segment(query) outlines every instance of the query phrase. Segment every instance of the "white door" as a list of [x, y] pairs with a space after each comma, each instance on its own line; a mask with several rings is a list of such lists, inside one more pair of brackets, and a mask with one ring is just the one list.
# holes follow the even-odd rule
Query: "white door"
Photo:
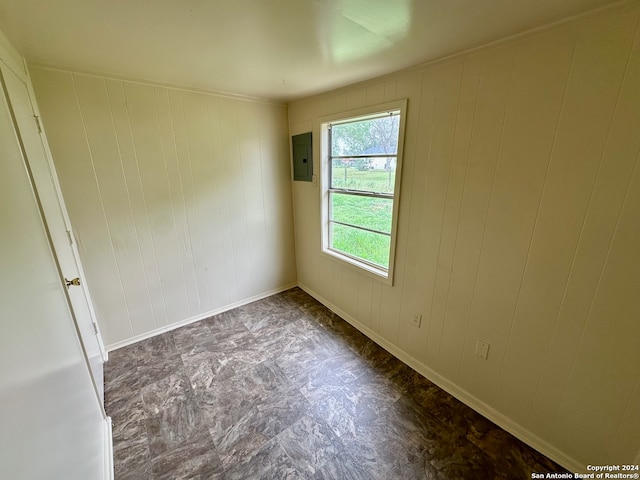
[[15, 128], [14, 117], [8, 103], [4, 83], [0, 81], [0, 478], [13, 480], [58, 479], [72, 480], [105, 479], [110, 477], [110, 464], [108, 452], [108, 423], [92, 382], [91, 374], [79, 339], [61, 278], [24, 159], [24, 153]]
[[75, 243], [70, 224], [53, 165], [50, 159], [39, 121], [34, 108], [28, 86], [8, 68], [3, 63], [1, 72], [9, 97], [10, 105], [19, 128], [19, 137], [27, 157], [27, 162], [36, 185], [42, 208], [49, 230], [56, 257], [65, 278], [75, 282], [67, 288], [76, 324], [91, 370], [95, 387], [102, 403], [104, 397], [103, 364], [108, 358], [102, 341]]

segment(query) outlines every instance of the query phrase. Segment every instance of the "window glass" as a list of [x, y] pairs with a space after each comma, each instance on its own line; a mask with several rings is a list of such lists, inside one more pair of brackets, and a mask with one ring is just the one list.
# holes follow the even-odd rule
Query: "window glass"
[[399, 112], [391, 112], [383, 116], [332, 124], [330, 137], [331, 187], [382, 193], [393, 193], [395, 184], [396, 159], [398, 148], [399, 118]]
[[334, 123], [333, 128], [331, 146], [333, 155], [346, 156], [380, 154], [397, 154], [398, 148], [399, 112], [391, 112], [375, 118], [347, 121], [343, 123]]
[[396, 157], [375, 157], [377, 158], [357, 159], [332, 159], [331, 182], [333, 188], [347, 189], [380, 193], [394, 193], [396, 169]]
[[346, 116], [323, 124], [322, 146], [323, 170], [323, 252], [363, 268], [368, 272], [391, 282], [395, 230], [399, 181], [402, 117], [407, 101], [397, 101], [385, 105], [393, 108], [364, 111], [358, 115]]
[[393, 206], [393, 199], [389, 198], [380, 198], [345, 194], [341, 193], [331, 193], [331, 220], [389, 234], [391, 233]]
[[386, 235], [382, 235], [367, 231], [339, 224], [332, 224], [331, 239], [332, 247], [342, 252], [369, 262], [387, 269], [389, 265], [389, 259], [390, 237]]

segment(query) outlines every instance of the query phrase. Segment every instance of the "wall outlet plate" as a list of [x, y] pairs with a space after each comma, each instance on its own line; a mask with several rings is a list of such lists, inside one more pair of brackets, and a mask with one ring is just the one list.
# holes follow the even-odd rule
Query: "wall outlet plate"
[[422, 315], [419, 313], [414, 313], [411, 321], [412, 325], [419, 328], [421, 325], [421, 319]]
[[483, 341], [479, 339], [477, 339], [475, 353], [475, 355], [485, 360], [487, 360], [488, 359], [489, 343]]

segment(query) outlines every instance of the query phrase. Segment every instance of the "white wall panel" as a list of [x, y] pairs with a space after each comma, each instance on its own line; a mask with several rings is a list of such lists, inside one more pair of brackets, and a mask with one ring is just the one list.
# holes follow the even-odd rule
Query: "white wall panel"
[[617, 216], [610, 213], [620, 211], [640, 149], [640, 137], [632, 126], [640, 124], [640, 40], [636, 32], [634, 44], [627, 66], [622, 86], [618, 96], [614, 115], [610, 125], [599, 169], [590, 195], [589, 204], [583, 223], [577, 247], [573, 257], [571, 270], [558, 313], [553, 335], [544, 364], [544, 370], [535, 397], [529, 422], [539, 425], [546, 433], [554, 426], [554, 415], [563, 392], [563, 387], [567, 381], [578, 344], [606, 258], [610, 242], [615, 231]]
[[32, 75], [55, 162], [83, 258], [106, 343], [114, 347], [181, 323], [291, 285], [296, 281], [286, 116], [286, 106], [212, 95], [43, 68], [33, 68]]
[[[441, 323], [433, 317], [435, 300], [436, 284], [439, 272], [439, 256], [442, 252], [444, 232], [443, 224], [445, 217], [445, 208], [451, 181], [453, 144], [456, 132], [456, 124], [459, 110], [463, 65], [459, 62], [441, 64], [433, 73], [435, 96], [433, 111], [433, 120], [432, 137], [426, 162], [426, 182], [424, 188], [413, 192], [422, 203], [422, 214], [418, 222], [420, 229], [418, 236], [419, 247], [416, 268], [416, 278], [421, 280], [421, 295], [415, 295], [413, 303], [413, 311], [423, 313], [423, 326], [419, 332], [413, 333], [412, 338], [421, 337], [426, 348], [418, 358], [422, 359], [435, 348], [440, 337]], [[406, 312], [410, 319], [412, 312]]]
[[[632, 463], [640, 450], [640, 403], [640, 351], [637, 347], [640, 279], [639, 234], [640, 70], [639, 5], [627, 4], [504, 43], [358, 85], [295, 102], [289, 106], [290, 134], [300, 133], [301, 126], [314, 125], [317, 139], [319, 117], [382, 100], [408, 99], [394, 287], [386, 286], [350, 267], [325, 258], [320, 252], [320, 198], [317, 187], [294, 184], [298, 281], [372, 335], [406, 357], [423, 372], [514, 433], [570, 468], [584, 469], [587, 464]], [[474, 355], [477, 338], [491, 343], [488, 361]], [[420, 330], [410, 324], [413, 312], [423, 314]], [[314, 169], [319, 169], [316, 139]]]
[[363, 324], [369, 328], [372, 326], [371, 316], [372, 304], [372, 289], [373, 279], [359, 275], [355, 278], [358, 283], [358, 287], [357, 302], [358, 302], [356, 318], [359, 318]]
[[[639, 405], [629, 405], [640, 371], [640, 363], [637, 359], [637, 340], [640, 336], [640, 298], [638, 294], [640, 287], [640, 210], [640, 171], [637, 164], [627, 192], [607, 254], [607, 259], [599, 278], [595, 295], [592, 300], [565, 390], [559, 406], [552, 434], [567, 443], [575, 435], [596, 437], [603, 443], [584, 446], [585, 456], [596, 457], [603, 454], [599, 450], [605, 445], [607, 457], [617, 461], [618, 452], [612, 452], [608, 447], [614, 439], [626, 408], [637, 410]], [[584, 415], [597, 410], [598, 415]], [[573, 453], [579, 450], [575, 446], [571, 446]], [[638, 436], [637, 431], [633, 435], [637, 443]]]
[[[206, 261], [202, 230], [200, 223], [198, 199], [196, 193], [191, 157], [193, 151], [194, 157], [206, 158], [210, 151], [206, 137], [204, 145], [200, 147], [199, 138], [194, 131], [187, 132], [186, 117], [182, 95], [179, 91], [169, 90], [167, 94], [169, 101], [170, 118], [173, 129], [173, 138], [175, 142], [178, 166], [177, 171], [184, 202], [183, 231], [184, 244], [188, 260], [184, 264], [186, 270], [190, 272], [189, 276], [191, 285], [190, 290], [196, 297], [199, 311], [206, 311], [210, 306], [208, 283], [206, 272]], [[208, 241], [214, 241], [211, 237]]]
[[[55, 122], [50, 122], [47, 132], [50, 147], [56, 149], [56, 155], [66, 161], [55, 165], [63, 192], [73, 193], [73, 197], [65, 198], [69, 213], [74, 219], [74, 224], [83, 224], [83, 228], [75, 231], [77, 243], [86, 272], [92, 271], [99, 272], [99, 283], [110, 286], [107, 288], [93, 288], [94, 281], [88, 278], [98, 318], [106, 318], [107, 313], [120, 321], [113, 323], [101, 322], [100, 326], [106, 343], [112, 338], [126, 338], [133, 335], [134, 328], [125, 297], [125, 288], [111, 237], [112, 229], [108, 222], [97, 181], [92, 156], [79, 106], [76, 90], [72, 78], [59, 75], [48, 78], [45, 85], [47, 95], [38, 96], [38, 101], [41, 111], [47, 110], [49, 101], [68, 107], [59, 111]], [[89, 249], [96, 254], [87, 255]], [[74, 181], [76, 177], [83, 181]], [[34, 85], [38, 81], [34, 78]]]
[[[109, 104], [121, 99], [121, 108], [125, 109], [123, 96], [118, 97], [116, 92], [112, 92], [113, 100], [109, 99], [110, 93], [104, 80], [91, 77], [73, 79], [80, 107], [79, 109], [86, 135], [96, 176], [102, 184], [111, 185], [108, 189], [97, 187], [106, 218], [119, 219], [117, 228], [113, 221], [109, 222], [109, 233], [121, 285], [124, 292], [124, 300], [129, 310], [132, 332], [136, 333], [148, 328], [155, 328], [154, 316], [144, 315], [152, 307], [148, 289], [140, 289], [144, 271], [140, 252], [145, 250], [144, 240], [148, 238], [148, 229], [144, 230], [131, 213], [129, 190], [126, 174], [121, 162], [111, 160], [118, 159], [127, 146], [124, 141], [119, 142], [115, 126], [122, 117], [116, 105], [111, 115], [100, 115], [99, 111], [109, 110]], [[147, 318], [148, 326], [138, 324]], [[136, 180], [135, 185], [139, 185], [136, 166], [135, 170]], [[126, 132], [130, 131], [127, 124]], [[92, 212], [87, 212], [88, 218]], [[132, 152], [131, 157], [136, 158]]]
[[[179, 257], [175, 234], [175, 225], [172, 214], [172, 204], [169, 190], [158, 121], [154, 89], [147, 86], [125, 83], [123, 87], [130, 132], [139, 181], [141, 204], [141, 247], [147, 273], [147, 283], [150, 293], [155, 314], [156, 328], [167, 325], [169, 319], [184, 318], [188, 316], [186, 293], [183, 286], [185, 280], [180, 276]], [[109, 184], [98, 177], [103, 189], [108, 189]], [[100, 109], [96, 114], [106, 113], [106, 109]]]
[[[609, 130], [636, 25], [635, 18], [631, 17], [618, 25], [613, 25], [613, 19], [586, 25], [575, 48], [570, 76], [556, 133], [546, 181], [539, 205], [539, 211], [515, 308], [509, 345], [505, 357], [497, 393], [500, 409], [519, 421], [526, 422], [547, 350], [575, 251]], [[520, 356], [525, 356], [532, 360], [527, 365], [518, 365], [513, 360]]]
[[289, 162], [284, 160], [289, 158], [289, 142], [281, 139], [283, 124], [286, 120], [286, 112], [267, 104], [260, 104], [257, 112], [260, 137], [260, 158], [265, 209], [265, 218], [267, 227], [264, 246], [266, 253], [267, 268], [259, 271], [260, 277], [271, 289], [273, 285], [285, 285], [296, 280], [295, 247], [293, 232], [293, 218], [291, 194], [291, 167]]
[[[462, 366], [461, 385], [486, 402], [492, 402], [503, 361], [504, 350], [509, 340], [513, 313], [538, 211], [539, 202], [546, 176], [559, 112], [561, 108], [574, 44], [570, 31], [563, 29], [533, 38], [519, 47], [514, 63], [504, 125], [483, 236], [481, 253], [472, 301]], [[477, 337], [492, 344], [492, 362], [481, 362], [474, 354]]]
[[469, 157], [466, 168], [457, 234], [455, 238], [455, 254], [453, 259], [442, 333], [442, 341], [446, 347], [440, 349], [438, 371], [457, 382], [460, 374], [472, 300], [480, 255], [483, 243], [483, 237], [501, 138], [503, 130], [506, 106], [511, 83], [511, 74], [515, 50], [511, 44], [495, 50], [491, 56], [481, 56], [482, 67], [478, 81], [478, 90]]
[[173, 221], [175, 222], [176, 239], [180, 253], [180, 260], [185, 293], [188, 299], [189, 311], [191, 316], [196, 315], [201, 309], [195, 274], [195, 268], [191, 243], [192, 241], [185, 201], [185, 196], [182, 179], [181, 166], [177, 145], [174, 119], [171, 113], [171, 107], [169, 95], [170, 91], [162, 88], [154, 89], [158, 114], [159, 127], [161, 132], [162, 146], [171, 200]]
[[[444, 206], [442, 216], [442, 229], [439, 241], [439, 253], [435, 270], [432, 299], [427, 305], [429, 326], [429, 333], [427, 339], [427, 363], [438, 365], [444, 329], [444, 319], [452, 274], [460, 215], [471, 142], [478, 95], [478, 80], [482, 65], [479, 58], [471, 57], [462, 66], [462, 78], [460, 83], [459, 98], [449, 163], [448, 183], [444, 197]], [[424, 311], [426, 308], [420, 308], [416, 311]]]

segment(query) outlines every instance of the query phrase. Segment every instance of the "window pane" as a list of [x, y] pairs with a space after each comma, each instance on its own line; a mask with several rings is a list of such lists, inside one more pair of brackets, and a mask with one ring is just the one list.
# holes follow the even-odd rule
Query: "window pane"
[[370, 192], [383, 193], [394, 193], [395, 185], [396, 163], [396, 157], [376, 157], [374, 158], [338, 159], [332, 159], [331, 178], [331, 184], [332, 188], [343, 188]]
[[393, 272], [389, 269], [394, 253], [391, 249], [395, 242], [395, 237], [391, 226], [395, 224], [394, 207], [398, 192], [395, 186], [400, 177], [402, 164], [401, 119], [406, 107], [406, 99], [348, 112], [321, 125], [322, 139], [320, 150], [322, 180], [320, 184], [323, 201], [321, 209], [322, 251], [326, 254], [360, 268], [391, 285], [393, 281]]
[[352, 256], [366, 260], [374, 264], [387, 268], [389, 263], [390, 237], [386, 235], [369, 232], [350, 227], [331, 223], [331, 247], [336, 250], [343, 252]]
[[375, 198], [336, 193], [331, 193], [331, 220], [337, 221], [387, 233], [391, 233], [391, 229], [393, 208], [393, 199]]
[[397, 154], [398, 144], [399, 114], [390, 115], [364, 120], [333, 125], [331, 132], [331, 156], [371, 155], [376, 154]]

